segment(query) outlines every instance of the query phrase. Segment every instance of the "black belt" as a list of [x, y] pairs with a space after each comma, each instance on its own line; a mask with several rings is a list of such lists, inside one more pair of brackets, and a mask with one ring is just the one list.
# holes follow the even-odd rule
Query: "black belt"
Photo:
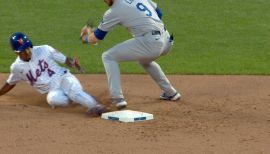
[[[152, 33], [152, 35], [161, 35], [161, 32], [156, 30], [153, 30]], [[166, 31], [166, 28], [164, 26], [164, 31]]]
[[159, 31], [153, 30], [152, 33], [152, 35], [161, 35], [161, 32]]

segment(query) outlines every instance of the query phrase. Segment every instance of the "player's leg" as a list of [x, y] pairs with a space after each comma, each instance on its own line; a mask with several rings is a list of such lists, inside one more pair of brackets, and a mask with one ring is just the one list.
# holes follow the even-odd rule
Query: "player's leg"
[[154, 61], [140, 61], [139, 63], [152, 78], [159, 86], [163, 91], [163, 92], [160, 97], [162, 98], [160, 99], [171, 100], [179, 100], [181, 96], [175, 89], [171, 84], [170, 82], [164, 73], [159, 65]]
[[54, 107], [59, 106], [64, 107], [70, 105], [68, 104], [72, 102], [71, 101], [68, 97], [63, 91], [64, 90], [58, 89], [54, 89], [56, 90], [51, 90], [47, 95], [47, 101], [49, 105], [53, 108], [56, 108]]
[[[102, 58], [107, 75], [110, 94], [114, 102], [116, 100], [120, 102], [124, 102], [124, 99], [121, 87], [120, 74], [119, 65], [118, 67], [118, 62], [125, 61], [152, 61], [156, 59], [163, 54], [169, 50], [171, 46], [166, 46], [163, 44], [168, 43], [168, 38], [169, 34], [167, 32], [163, 35], [155, 35], [151, 32], [141, 37], [133, 38], [117, 45], [107, 51], [103, 53]], [[159, 69], [154, 64], [147, 68], [151, 74], [162, 74], [165, 76], [161, 69]], [[166, 86], [170, 84], [169, 82], [161, 86]], [[156, 78], [165, 78], [160, 75]], [[170, 90], [173, 91], [175, 90]], [[173, 92], [168, 92], [171, 93]]]
[[[140, 60], [139, 62], [140, 64], [145, 70], [153, 79], [159, 86], [163, 91], [163, 92], [160, 97], [161, 99], [170, 100], [179, 100], [181, 96], [174, 88], [169, 81], [159, 65], [155, 62], [151, 60]], [[154, 45], [149, 44], [149, 50], [159, 50], [161, 51], [161, 55], [165, 55], [171, 50], [173, 43], [173, 38], [171, 38], [169, 33], [168, 31], [164, 31], [162, 35], [160, 35], [160, 39], [162, 42], [162, 48], [158, 48]], [[152, 38], [151, 37], [147, 37], [149, 38], [146, 38], [148, 42], [151, 42]]]
[[108, 51], [103, 53], [102, 58], [106, 73], [107, 74], [108, 86], [111, 98], [112, 98], [112, 103], [116, 104], [116, 107], [119, 109], [125, 108], [127, 104], [127, 103], [124, 98], [122, 91], [120, 77], [120, 73], [118, 61], [115, 60], [114, 55], [112, 52], [112, 51], [116, 51], [113, 48]]
[[88, 113], [94, 115], [94, 114], [99, 115], [100, 115], [108, 110], [104, 107], [99, 103], [98, 103], [96, 99], [89, 94], [84, 91], [79, 81], [76, 77], [71, 74], [66, 74], [62, 79], [61, 83], [61, 87], [67, 96], [74, 102], [80, 104], [88, 109], [89, 109]]
[[120, 75], [119, 64], [117, 63], [124, 61], [137, 61], [143, 59], [153, 59], [159, 56], [160, 52], [147, 51], [145, 44], [142, 44], [143, 40], [143, 38], [133, 38], [117, 45], [107, 51], [103, 53], [102, 58], [105, 69], [107, 74], [109, 91], [112, 98], [113, 103], [115, 103], [118, 108], [120, 108], [125, 107], [127, 103], [126, 102], [123, 95], [121, 86]]

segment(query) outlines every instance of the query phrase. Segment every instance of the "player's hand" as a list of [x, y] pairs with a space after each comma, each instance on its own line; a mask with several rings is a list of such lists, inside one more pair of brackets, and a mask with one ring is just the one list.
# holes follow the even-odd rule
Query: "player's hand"
[[86, 25], [84, 27], [83, 26], [81, 30], [80, 37], [81, 37], [85, 35], [89, 35], [91, 32], [91, 28]]
[[93, 29], [90, 27], [86, 25], [81, 29], [80, 38], [81, 39], [83, 40], [84, 37], [89, 36], [92, 32], [93, 34]]
[[72, 59], [74, 60], [73, 67], [80, 73], [85, 73], [84, 69], [82, 68], [79, 62], [79, 60], [77, 56], [76, 56]]
[[96, 29], [97, 28], [93, 28], [86, 25], [87, 26], [84, 26], [81, 30], [80, 38], [83, 44], [84, 43], [93, 45], [97, 45], [99, 40], [96, 37], [94, 33], [94, 32]]
[[65, 64], [70, 67], [77, 69], [75, 70], [78, 71], [80, 73], [85, 73], [84, 69], [82, 68], [79, 62], [79, 60], [77, 56], [76, 56], [73, 58], [67, 57]]

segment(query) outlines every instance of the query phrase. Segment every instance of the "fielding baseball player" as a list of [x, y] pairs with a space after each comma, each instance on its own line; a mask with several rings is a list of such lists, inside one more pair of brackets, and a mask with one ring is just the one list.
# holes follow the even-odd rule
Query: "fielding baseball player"
[[0, 90], [0, 96], [6, 93], [16, 86], [16, 84], [21, 81], [25, 81], [35, 88], [38, 91], [42, 94], [47, 94], [47, 103], [53, 107], [58, 106], [67, 106], [72, 102], [80, 104], [88, 109], [87, 113], [91, 116], [100, 116], [104, 112], [106, 112], [106, 108], [100, 104], [90, 95], [83, 91], [83, 89], [80, 83], [77, 78], [70, 73], [68, 69], [65, 68], [58, 65], [58, 63], [65, 64], [76, 69], [80, 70], [81, 68], [76, 58], [75, 59], [67, 57], [60, 52], [50, 46], [46, 45], [37, 46], [33, 46], [31, 41], [25, 34], [18, 32], [11, 35], [10, 40], [11, 47], [18, 56], [14, 63], [11, 66], [11, 73], [4, 86]]
[[174, 101], [179, 100], [181, 96], [170, 83], [160, 67], [154, 60], [155, 60], [161, 56], [167, 54], [171, 49], [173, 42], [173, 38], [166, 29], [162, 20], [162, 12], [157, 6], [157, 4], [151, 0], [103, 0], [111, 8], [105, 12], [103, 19], [96, 30], [86, 25], [81, 29], [81, 38], [84, 43], [92, 44], [96, 44], [98, 41], [103, 40], [107, 33], [116, 25], [121, 25], [127, 28], [134, 38], [125, 41], [115, 46], [103, 53], [102, 58], [105, 69], [107, 74], [109, 91], [112, 98], [112, 102], [120, 109], [126, 107], [127, 103], [124, 98], [122, 91], [120, 79], [120, 73], [118, 63], [125, 61], [138, 61], [139, 63], [160, 87], [163, 91], [160, 97], [161, 99]]

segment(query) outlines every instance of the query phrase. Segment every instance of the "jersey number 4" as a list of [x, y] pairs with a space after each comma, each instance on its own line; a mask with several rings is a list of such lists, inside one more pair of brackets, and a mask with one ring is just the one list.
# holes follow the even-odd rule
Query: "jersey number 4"
[[137, 7], [138, 10], [145, 12], [147, 12], [146, 15], [147, 16], [151, 17], [152, 16], [152, 12], [146, 7], [148, 6], [146, 6], [142, 3], [137, 3], [136, 7]]

